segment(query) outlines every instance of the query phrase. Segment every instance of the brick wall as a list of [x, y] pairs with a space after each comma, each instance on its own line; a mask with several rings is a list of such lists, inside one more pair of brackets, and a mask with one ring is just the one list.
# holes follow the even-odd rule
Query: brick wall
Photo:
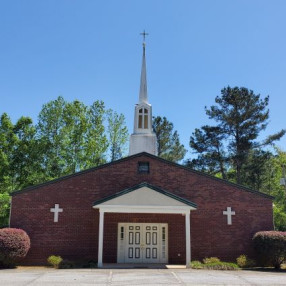
[[[211, 256], [217, 256], [225, 260], [233, 260], [240, 254], [252, 254], [251, 238], [256, 231], [273, 229], [272, 206], [271, 200], [222, 181], [194, 172], [185, 169], [156, 158], [143, 154], [139, 156], [135, 156], [92, 170], [15, 194], [12, 199], [11, 227], [23, 228], [31, 237], [31, 249], [25, 261], [26, 264], [44, 264], [49, 255], [56, 254], [74, 260], [97, 260], [98, 228], [98, 211], [92, 208], [93, 202], [143, 182], [147, 182], [191, 201], [197, 204], [198, 209], [191, 212], [191, 223], [192, 259], [200, 259]], [[106, 214], [104, 244], [104, 262], [116, 262], [116, 256], [117, 222], [133, 221], [148, 222], [167, 222], [169, 226], [169, 263], [184, 263], [185, 235], [182, 231], [183, 223], [183, 217], [179, 215], [162, 215]], [[139, 174], [137, 169], [138, 161], [148, 161], [150, 165], [150, 174]], [[229, 206], [237, 213], [232, 219], [233, 225], [227, 225], [226, 216], [221, 214]], [[59, 215], [59, 223], [53, 223], [53, 214], [50, 210], [57, 203], [64, 210]], [[171, 231], [177, 227], [177, 231]]]

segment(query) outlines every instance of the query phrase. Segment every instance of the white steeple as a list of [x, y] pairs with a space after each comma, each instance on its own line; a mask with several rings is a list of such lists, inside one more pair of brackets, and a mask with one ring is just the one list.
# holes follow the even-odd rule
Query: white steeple
[[147, 85], [146, 68], [145, 50], [145, 42], [143, 42], [143, 54], [142, 61], [141, 76], [140, 87], [139, 98], [139, 102], [141, 103], [143, 102], [148, 103]]
[[146, 46], [145, 41], [145, 36], [149, 34], [144, 32], [140, 34], [143, 35], [144, 40], [143, 43], [143, 52], [141, 74], [140, 86], [139, 97], [139, 103], [135, 105], [134, 128], [133, 134], [130, 137], [129, 155], [136, 154], [142, 152], [147, 152], [157, 156], [157, 141], [155, 133], [152, 130], [152, 106], [148, 103], [147, 86], [146, 65], [145, 50]]

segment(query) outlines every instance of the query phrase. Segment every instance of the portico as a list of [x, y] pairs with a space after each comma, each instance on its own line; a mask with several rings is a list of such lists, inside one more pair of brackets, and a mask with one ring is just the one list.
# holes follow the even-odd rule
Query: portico
[[[197, 206], [195, 203], [188, 201], [162, 189], [147, 183], [143, 183], [110, 196], [94, 203], [94, 208], [99, 209], [99, 222], [98, 255], [98, 267], [102, 267], [103, 261], [103, 251], [104, 221], [105, 213], [159, 214], [180, 214], [185, 216], [186, 266], [189, 266], [191, 259], [191, 240], [190, 217], [190, 211], [195, 210]], [[162, 253], [164, 249], [162, 243], [166, 243], [168, 226], [158, 226], [158, 232], [155, 232], [155, 224], [144, 225], [133, 225], [138, 227], [137, 234], [129, 230], [123, 224], [119, 226], [117, 235], [118, 242], [117, 261], [123, 263], [132, 261], [134, 250], [134, 257], [136, 262], [144, 262], [148, 261], [148, 251], [157, 255], [150, 254], [150, 263], [159, 263], [163, 262], [163, 257], [167, 252]], [[148, 240], [148, 227], [150, 227], [150, 236], [156, 237], [156, 241], [153, 237], [152, 242]], [[146, 229], [143, 236], [140, 227]], [[120, 244], [119, 238], [122, 238], [122, 243]], [[165, 256], [166, 262], [169, 260]], [[128, 250], [130, 252], [127, 257]], [[136, 239], [135, 235], [139, 237]], [[139, 238], [141, 234], [142, 239]], [[135, 246], [137, 242], [138, 247]]]

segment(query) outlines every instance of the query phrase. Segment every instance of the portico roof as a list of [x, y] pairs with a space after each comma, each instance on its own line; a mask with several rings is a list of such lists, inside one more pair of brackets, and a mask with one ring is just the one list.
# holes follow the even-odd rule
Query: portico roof
[[183, 208], [185, 209], [194, 210], [198, 207], [196, 204], [190, 201], [173, 194], [159, 187], [158, 187], [145, 182], [134, 186], [97, 201], [93, 205], [94, 208], [107, 208], [118, 207], [118, 206], [130, 208], [135, 207], [140, 208], [136, 211], [140, 212], [139, 209], [148, 207], [153, 209], [156, 208], [161, 209], [165, 207], [171, 207], [179, 210]]

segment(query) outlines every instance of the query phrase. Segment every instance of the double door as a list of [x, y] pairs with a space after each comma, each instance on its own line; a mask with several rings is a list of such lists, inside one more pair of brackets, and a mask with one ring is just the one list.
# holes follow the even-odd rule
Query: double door
[[167, 263], [168, 259], [168, 237], [167, 224], [141, 223], [119, 223], [118, 228], [118, 262], [123, 263]]

